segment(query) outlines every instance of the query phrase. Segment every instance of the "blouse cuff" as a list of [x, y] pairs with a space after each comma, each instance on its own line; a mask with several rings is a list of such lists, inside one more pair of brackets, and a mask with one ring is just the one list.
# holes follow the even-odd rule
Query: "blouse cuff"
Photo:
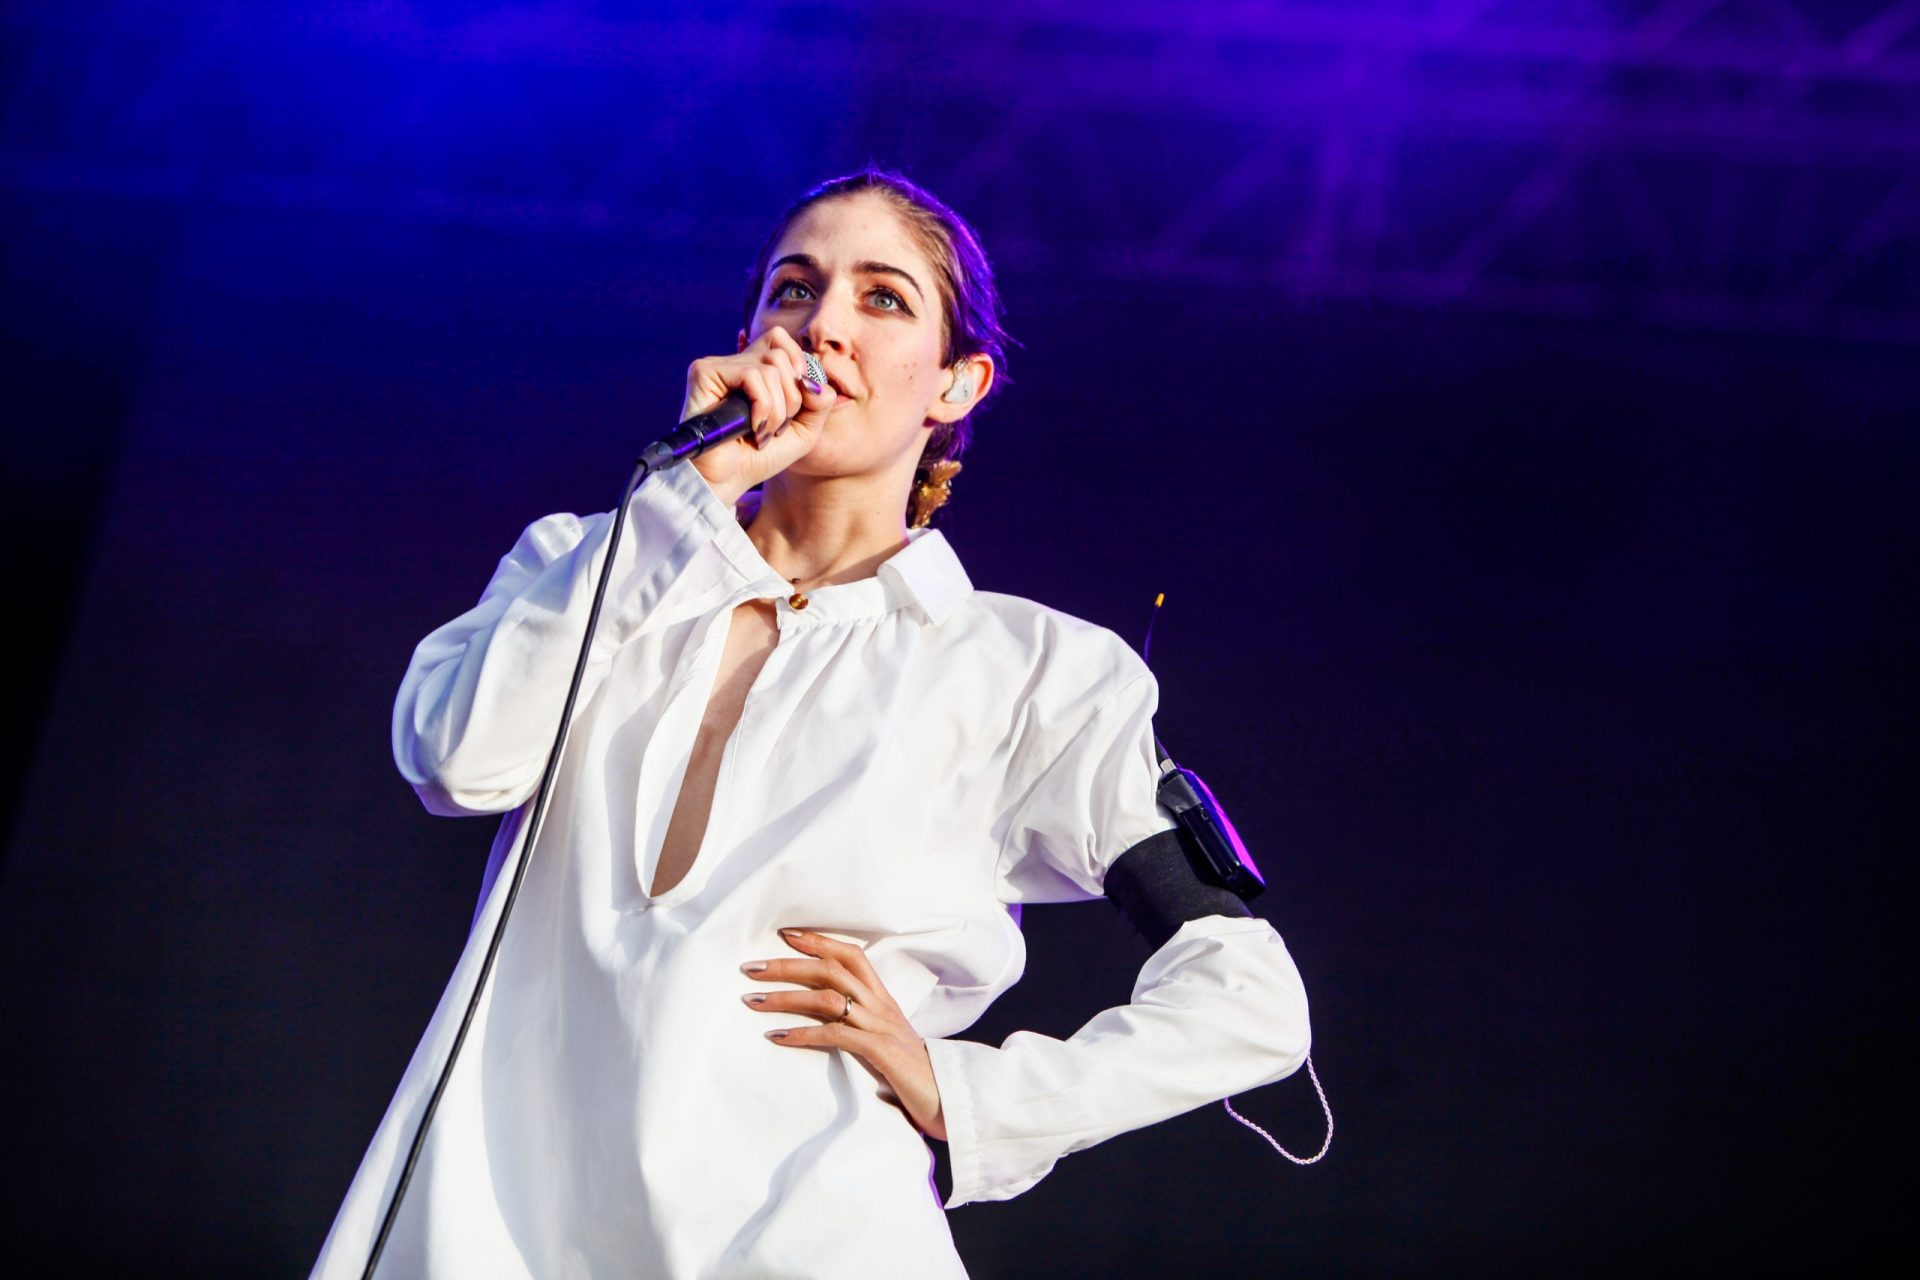
[[974, 1109], [975, 1071], [1001, 1050], [978, 1042], [953, 1039], [930, 1039], [925, 1042], [933, 1068], [947, 1134], [952, 1190], [943, 1207], [949, 1210], [974, 1201], [1008, 1199], [1029, 1188], [1048, 1172], [1054, 1163], [1011, 1186], [991, 1186], [982, 1167], [981, 1143]]
[[684, 462], [649, 476], [635, 494], [629, 507], [633, 552], [622, 552], [623, 560], [640, 565], [641, 577], [636, 586], [620, 593], [622, 598], [606, 632], [610, 644], [624, 643], [672, 595], [676, 612], [699, 602], [703, 592], [721, 588], [721, 581], [705, 569], [681, 580], [702, 550], [712, 543], [734, 577], [726, 581], [725, 588], [765, 573], [764, 564], [734, 513], [690, 462]]
[[[642, 533], [666, 537], [664, 545], [696, 547], [715, 538], [726, 539], [729, 530], [745, 539], [745, 534], [732, 510], [690, 462], [684, 462], [649, 476], [635, 493], [631, 510], [636, 529]], [[728, 547], [728, 560], [736, 560], [738, 548]]]

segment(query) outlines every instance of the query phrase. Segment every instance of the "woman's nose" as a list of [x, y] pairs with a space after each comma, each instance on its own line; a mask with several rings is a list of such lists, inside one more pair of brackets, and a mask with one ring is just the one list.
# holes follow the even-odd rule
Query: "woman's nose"
[[837, 291], [829, 289], [811, 310], [796, 336], [804, 349], [810, 352], [825, 350], [845, 350], [846, 318], [844, 314], [845, 301], [835, 296]]

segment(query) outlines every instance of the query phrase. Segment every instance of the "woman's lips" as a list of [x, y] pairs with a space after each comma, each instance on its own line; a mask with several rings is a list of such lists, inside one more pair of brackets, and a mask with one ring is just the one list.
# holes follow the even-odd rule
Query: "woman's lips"
[[844, 385], [825, 365], [824, 361], [820, 361], [820, 369], [826, 380], [827, 384], [833, 388], [839, 398], [851, 398]]

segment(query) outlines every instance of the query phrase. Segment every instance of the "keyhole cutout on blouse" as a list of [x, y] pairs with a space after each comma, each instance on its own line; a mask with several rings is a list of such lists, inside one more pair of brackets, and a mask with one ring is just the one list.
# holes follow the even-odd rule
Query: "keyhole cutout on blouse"
[[699, 853], [710, 821], [719, 768], [727, 744], [740, 719], [749, 689], [778, 642], [779, 633], [774, 602], [754, 599], [738, 606], [732, 611], [720, 663], [657, 862], [648, 896], [656, 898], [674, 888], [687, 875]]

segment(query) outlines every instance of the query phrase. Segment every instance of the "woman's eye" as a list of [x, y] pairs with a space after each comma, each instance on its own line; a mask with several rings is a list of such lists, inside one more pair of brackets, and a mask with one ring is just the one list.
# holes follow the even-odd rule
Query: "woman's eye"
[[[769, 304], [778, 304], [783, 302], [804, 300], [812, 295], [811, 287], [803, 281], [796, 279], [789, 279], [773, 285], [768, 298]], [[868, 295], [877, 307], [884, 311], [897, 311], [911, 316], [911, 309], [896, 291], [886, 286], [875, 286]]]

